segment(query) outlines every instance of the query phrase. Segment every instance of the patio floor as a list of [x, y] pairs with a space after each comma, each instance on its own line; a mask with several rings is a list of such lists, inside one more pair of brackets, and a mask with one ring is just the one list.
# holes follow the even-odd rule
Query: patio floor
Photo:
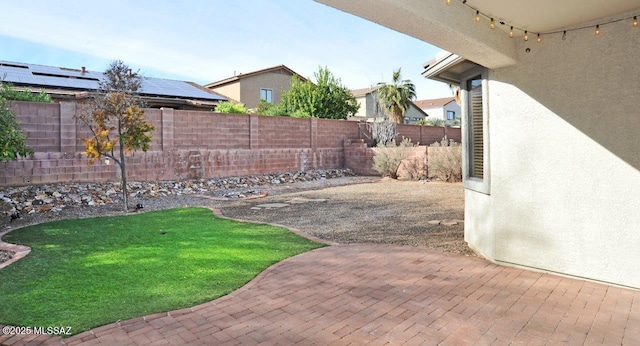
[[57, 337], [0, 335], [1, 345], [65, 344], [70, 345], [289, 345], [293, 344], [312, 345], [421, 345], [476, 345], [615, 344], [640, 345], [640, 292], [602, 284], [494, 265], [482, 259], [446, 254], [422, 248], [387, 245], [337, 245], [316, 250], [293, 257], [269, 268], [244, 287], [224, 297], [190, 308], [147, 316], [103, 326], [62, 340]]

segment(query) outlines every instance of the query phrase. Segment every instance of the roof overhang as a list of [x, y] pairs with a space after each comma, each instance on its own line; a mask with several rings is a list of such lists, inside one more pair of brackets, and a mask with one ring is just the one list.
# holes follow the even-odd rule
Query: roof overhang
[[[517, 43], [524, 35], [525, 29], [531, 34], [535, 33], [548, 34], [562, 30], [571, 30], [586, 25], [595, 25], [603, 21], [621, 20], [640, 13], [640, 0], [539, 0], [526, 2], [509, 0], [452, 0], [449, 6], [441, 0], [314, 0], [371, 21], [439, 47], [487, 68], [494, 69], [510, 66], [517, 63]], [[508, 34], [512, 25], [516, 30], [514, 38], [510, 38]], [[491, 18], [495, 19], [496, 28], [492, 29], [488, 23]], [[476, 9], [481, 14], [479, 23], [473, 20], [476, 15]]]
[[451, 6], [447, 6], [444, 1], [424, 0], [369, 0], [365, 1], [343, 0], [315, 0], [321, 3], [366, 19], [455, 53], [460, 56], [471, 58], [475, 62], [488, 68], [499, 68], [514, 65], [517, 60], [517, 56], [515, 40], [511, 39], [506, 35], [501, 35], [487, 25], [478, 25], [472, 20], [473, 14], [467, 6], [457, 1], [452, 1]]
[[459, 85], [462, 75], [466, 72], [478, 66], [479, 65], [452, 53], [445, 52], [446, 54], [439, 56], [424, 65], [425, 70], [422, 73], [423, 77], [435, 80], [454, 85]]

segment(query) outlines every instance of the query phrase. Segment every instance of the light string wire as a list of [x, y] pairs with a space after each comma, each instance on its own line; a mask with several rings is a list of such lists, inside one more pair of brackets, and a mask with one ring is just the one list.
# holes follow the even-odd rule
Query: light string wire
[[[528, 40], [530, 35], [534, 35], [539, 43], [541, 40], [544, 35], [545, 36], [562, 33], [562, 40], [566, 39], [566, 34], [570, 32], [591, 28], [595, 29], [595, 34], [599, 35], [601, 26], [629, 20], [632, 20], [632, 27], [638, 27], [638, 18], [640, 14], [636, 14], [626, 17], [593, 24], [576, 27], [545, 32], [533, 32], [507, 23], [501, 20], [497, 20], [493, 17], [484, 13], [477, 9], [467, 4], [467, 0], [457, 0], [465, 6], [473, 10], [475, 21], [478, 22], [480, 17], [484, 17], [490, 21], [490, 25], [492, 29], [495, 28], [495, 22], [510, 28], [509, 37], [513, 38], [513, 30], [518, 30], [524, 34], [524, 39]], [[445, 0], [446, 4], [450, 6], [451, 0]]]

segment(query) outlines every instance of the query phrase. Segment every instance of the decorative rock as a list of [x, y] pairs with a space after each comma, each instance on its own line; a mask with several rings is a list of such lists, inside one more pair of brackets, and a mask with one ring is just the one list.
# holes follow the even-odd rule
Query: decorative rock
[[[335, 169], [298, 172], [288, 172], [238, 177], [232, 177], [213, 179], [206, 179], [178, 182], [174, 181], [152, 182], [129, 182], [128, 186], [132, 197], [142, 197], [178, 196], [185, 194], [209, 194], [216, 193], [227, 198], [254, 198], [266, 195], [266, 189], [260, 187], [276, 184], [284, 184], [342, 177], [355, 175], [350, 169]], [[14, 187], [2, 187], [0, 193], [0, 214], [8, 215], [17, 210], [27, 214], [46, 211], [59, 212], [64, 208], [82, 205], [102, 205], [121, 202], [121, 182], [95, 183], [78, 183], [33, 185]], [[243, 188], [247, 190], [227, 192], [219, 190]]]

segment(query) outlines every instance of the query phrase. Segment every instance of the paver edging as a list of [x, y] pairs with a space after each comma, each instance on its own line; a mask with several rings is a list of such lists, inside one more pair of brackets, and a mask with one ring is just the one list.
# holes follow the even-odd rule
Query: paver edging
[[15, 252], [12, 258], [0, 264], [0, 269], [4, 268], [17, 261], [23, 258], [30, 253], [31, 249], [29, 246], [15, 244], [9, 243], [2, 241], [2, 237], [15, 229], [11, 229], [0, 232], [0, 250], [5, 250]]

